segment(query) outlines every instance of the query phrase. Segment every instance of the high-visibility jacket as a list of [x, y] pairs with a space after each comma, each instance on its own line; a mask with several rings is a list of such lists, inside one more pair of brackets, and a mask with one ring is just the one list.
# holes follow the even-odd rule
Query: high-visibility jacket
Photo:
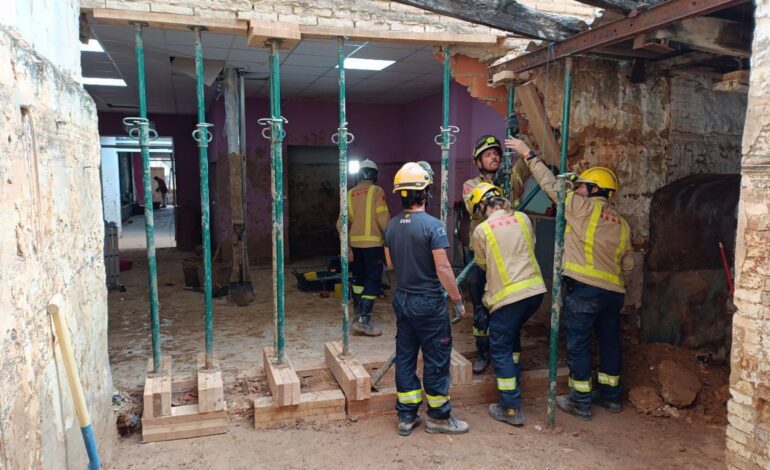
[[[384, 190], [369, 180], [363, 180], [347, 192], [348, 206], [349, 243], [352, 248], [365, 248], [380, 247], [384, 245], [383, 233], [390, 218], [388, 208], [386, 203]], [[341, 231], [341, 218], [337, 219], [337, 230]]]
[[[480, 175], [474, 178], [467, 180], [463, 185], [463, 201], [467, 210], [471, 217], [470, 228], [470, 235], [472, 236], [476, 227], [483, 221], [483, 217], [477, 214], [473, 214], [470, 208], [470, 202], [472, 198], [472, 191], [479, 183], [484, 182], [497, 185], [502, 187], [502, 182], [495, 181], [493, 175], [487, 174], [483, 177]], [[511, 189], [510, 202], [514, 208], [518, 207], [523, 191], [526, 182], [530, 175], [530, 171], [523, 159], [519, 159], [512, 167]]]
[[535, 255], [535, 236], [530, 220], [524, 213], [504, 210], [497, 210], [477, 226], [471, 238], [471, 247], [475, 253], [474, 262], [486, 271], [486, 290], [483, 301], [491, 313], [504, 306], [538, 294], [545, 293], [546, 289]]
[[[611, 203], [604, 197], [584, 197], [574, 192], [567, 192], [565, 204], [566, 227], [564, 245], [563, 274], [571, 278], [589, 285], [615, 292], [625, 293], [624, 277], [628, 277], [633, 267], [633, 258], [630, 240], [630, 229], [626, 220], [619, 215]], [[538, 158], [533, 158], [528, 163], [535, 179], [552, 200], [556, 202], [557, 192], [557, 179], [546, 165]]]

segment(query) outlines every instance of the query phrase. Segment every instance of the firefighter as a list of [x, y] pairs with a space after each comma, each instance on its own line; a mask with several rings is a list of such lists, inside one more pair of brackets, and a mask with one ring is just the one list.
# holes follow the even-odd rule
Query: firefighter
[[[471, 217], [470, 233], [471, 237], [475, 229], [483, 219], [480, 214], [475, 214], [470, 206], [470, 202], [474, 188], [481, 182], [495, 184], [494, 180], [502, 161], [502, 146], [500, 140], [490, 134], [479, 137], [474, 147], [473, 160], [479, 171], [479, 176], [466, 181], [463, 185], [463, 198], [467, 210]], [[479, 374], [485, 371], [490, 361], [488, 328], [489, 312], [482, 302], [485, 286], [485, 272], [475, 264], [468, 274], [467, 278], [469, 293], [473, 307], [473, 334], [475, 339], [477, 354], [473, 364], [473, 373]]]
[[[455, 315], [464, 316], [463, 303], [446, 250], [450, 246], [443, 223], [425, 212], [429, 189], [432, 180], [428, 172], [417, 163], [407, 163], [395, 174], [393, 191], [399, 195], [404, 210], [390, 221], [385, 232], [385, 256], [388, 267], [395, 270], [398, 286], [392, 302], [396, 318], [396, 380], [397, 394], [396, 409], [399, 417], [398, 434], [408, 436], [421, 422], [418, 411], [422, 402], [422, 389], [428, 401], [426, 431], [432, 433], [462, 434], [468, 431], [468, 424], [452, 415], [449, 393], [450, 381], [449, 371], [452, 348], [452, 336], [444, 290], [448, 293], [449, 304]], [[417, 360], [420, 349], [423, 355], [423, 383], [416, 375]]]
[[[349, 254], [353, 277], [353, 294], [356, 313], [352, 326], [354, 333], [367, 336], [379, 336], [383, 333], [375, 324], [371, 317], [375, 301], [380, 293], [384, 258], [383, 243], [383, 234], [390, 217], [383, 189], [375, 184], [378, 176], [378, 167], [373, 161], [366, 159], [360, 163], [361, 181], [348, 192]], [[337, 226], [338, 232], [341, 228], [341, 219], [338, 219]]]
[[[563, 269], [565, 290], [564, 321], [568, 358], [570, 395], [557, 397], [557, 407], [584, 420], [591, 420], [593, 403], [615, 413], [622, 411], [621, 398], [621, 363], [620, 312], [624, 304], [625, 282], [633, 267], [629, 225], [609, 201], [619, 186], [617, 178], [611, 170], [601, 167], [594, 167], [585, 171], [573, 181], [574, 189], [568, 192], [565, 202], [566, 225]], [[512, 138], [505, 141], [507, 146], [525, 158], [535, 179], [552, 200], [557, 201], [557, 180], [543, 161], [520, 140]], [[598, 377], [599, 391], [592, 394], [592, 363], [591, 341], [593, 330], [597, 336], [600, 354]]]
[[490, 313], [489, 326], [490, 354], [495, 373], [500, 398], [498, 403], [490, 405], [489, 413], [492, 418], [516, 426], [521, 426], [526, 422], [521, 408], [520, 377], [521, 329], [524, 324], [537, 310], [541, 304], [546, 290], [539, 266], [535, 257], [535, 236], [530, 220], [524, 213], [512, 210], [509, 201], [503, 197], [501, 189], [488, 183], [481, 183], [471, 192], [470, 205], [473, 213], [485, 219], [473, 230], [471, 245], [475, 255], [474, 261], [486, 274], [486, 290], [483, 301]]

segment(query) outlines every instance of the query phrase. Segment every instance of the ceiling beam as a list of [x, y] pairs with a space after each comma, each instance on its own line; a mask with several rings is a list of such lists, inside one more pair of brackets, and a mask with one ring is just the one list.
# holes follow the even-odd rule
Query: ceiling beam
[[666, 70], [684, 67], [688, 67], [700, 63], [715, 59], [718, 55], [710, 53], [696, 51], [665, 59], [660, 60], [654, 63], [654, 67], [658, 70]]
[[474, 23], [481, 24], [529, 38], [543, 39], [551, 41], [562, 40], [584, 29], [584, 22], [579, 18], [570, 16], [545, 13], [523, 5], [514, 0], [490, 0], [486, 1], [466, 0], [393, 0], [399, 3], [411, 6]]
[[601, 47], [610, 45], [633, 38], [641, 34], [662, 28], [691, 17], [704, 15], [723, 9], [748, 2], [750, 0], [669, 0], [665, 2], [632, 16], [603, 24], [593, 29], [577, 34], [550, 47], [546, 46], [529, 53], [507, 61], [495, 63], [490, 69], [491, 75], [503, 70], [510, 70], [514, 72], [520, 72], [544, 65], [548, 62]]
[[686, 45], [689, 49], [737, 57], [751, 57], [751, 44], [752, 34], [739, 22], [712, 17], [698, 17], [688, 19], [664, 29], [659, 30], [651, 34], [654, 38], [677, 42]]
[[578, 2], [584, 4], [610, 11], [616, 12], [624, 15], [638, 7], [639, 2], [632, 0], [578, 0]]

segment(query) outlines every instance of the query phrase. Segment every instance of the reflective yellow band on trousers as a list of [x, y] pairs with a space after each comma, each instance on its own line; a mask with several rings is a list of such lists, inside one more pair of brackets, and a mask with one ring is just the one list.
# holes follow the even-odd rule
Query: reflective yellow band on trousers
[[497, 386], [498, 390], [505, 391], [511, 391], [516, 390], [517, 386], [517, 381], [516, 377], [505, 378], [497, 377]]
[[569, 387], [579, 392], [590, 393], [592, 388], [591, 381], [592, 380], [582, 381], [575, 380], [570, 376], [568, 382]]
[[520, 352], [513, 352], [512, 355], [512, 357], [514, 364], [518, 364], [520, 359]]
[[489, 336], [489, 331], [488, 329], [484, 330], [480, 330], [475, 327], [473, 327], [473, 336], [482, 337], [483, 337]]
[[361, 298], [363, 299], [372, 300], [376, 300], [377, 298], [377, 296], [369, 295], [362, 295]]
[[421, 389], [411, 390], [413, 391], [403, 392], [397, 392], [397, 398], [400, 404], [417, 404], [421, 403], [422, 399]]
[[442, 406], [449, 401], [450, 397], [441, 395], [431, 395], [426, 393], [426, 395], [429, 407], [436, 408]]
[[601, 384], [616, 387], [619, 385], [620, 378], [619, 374], [618, 376], [609, 375], [600, 371], [598, 374], [598, 382]]
[[363, 292], [364, 288], [364, 286], [360, 285], [353, 285], [353, 293], [356, 294], [360, 294]]

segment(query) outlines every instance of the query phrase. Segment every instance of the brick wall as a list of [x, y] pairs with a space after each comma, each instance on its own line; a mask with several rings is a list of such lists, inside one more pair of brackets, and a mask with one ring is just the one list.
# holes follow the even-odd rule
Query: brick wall
[[743, 150], [741, 196], [739, 204], [735, 262], [736, 276], [735, 304], [738, 310], [734, 316], [730, 383], [732, 398], [728, 403], [727, 454], [727, 466], [734, 469], [770, 469], [770, 255], [768, 251], [770, 244], [770, 51], [770, 2], [764, 1], [756, 4], [749, 103], [743, 138]]

